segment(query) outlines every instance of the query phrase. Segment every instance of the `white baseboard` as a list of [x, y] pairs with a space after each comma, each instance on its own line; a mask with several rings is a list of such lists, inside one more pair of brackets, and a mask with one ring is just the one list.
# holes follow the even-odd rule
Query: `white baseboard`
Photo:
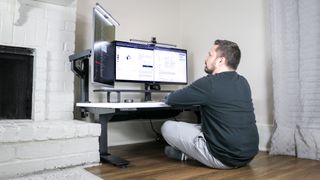
[[270, 143], [274, 126], [273, 124], [261, 124], [257, 123], [257, 126], [259, 134], [259, 150], [262, 151], [269, 151], [270, 149]]

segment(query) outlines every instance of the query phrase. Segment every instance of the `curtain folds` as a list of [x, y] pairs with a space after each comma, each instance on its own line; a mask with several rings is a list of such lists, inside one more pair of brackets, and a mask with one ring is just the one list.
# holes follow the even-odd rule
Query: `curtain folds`
[[272, 47], [273, 86], [274, 96], [274, 107], [275, 129], [271, 141], [271, 145], [270, 154], [280, 154], [297, 156], [303, 158], [316, 159], [320, 159], [320, 0], [270, 0], [269, 3], [271, 25]]

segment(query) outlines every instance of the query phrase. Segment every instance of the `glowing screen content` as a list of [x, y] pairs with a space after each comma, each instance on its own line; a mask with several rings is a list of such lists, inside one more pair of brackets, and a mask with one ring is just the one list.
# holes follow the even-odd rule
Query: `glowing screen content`
[[187, 51], [182, 49], [160, 47], [147, 45], [140, 45], [131, 43], [127, 43], [117, 42], [115, 48], [115, 65], [116, 69], [115, 73], [116, 81], [127, 81], [150, 82], [159, 82], [168, 83], [187, 84]]

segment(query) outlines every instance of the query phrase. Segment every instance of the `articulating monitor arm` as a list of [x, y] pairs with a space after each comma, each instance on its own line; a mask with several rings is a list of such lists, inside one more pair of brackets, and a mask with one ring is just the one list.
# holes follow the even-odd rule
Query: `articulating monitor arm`
[[[89, 102], [89, 90], [88, 86], [89, 80], [89, 59], [91, 55], [91, 50], [89, 49], [73, 54], [69, 56], [69, 59], [71, 63], [71, 70], [81, 79], [80, 84], [80, 102]], [[82, 108], [81, 109], [81, 115], [82, 117], [86, 117], [87, 115], [86, 111]]]
[[71, 63], [71, 69], [75, 74], [81, 78], [85, 78], [83, 77], [87, 75], [85, 74], [88, 74], [88, 70], [86, 70], [86, 63], [85, 61], [89, 60], [89, 59], [91, 55], [91, 51], [92, 50], [88, 49], [81, 52], [73, 54], [69, 56], [69, 59]]

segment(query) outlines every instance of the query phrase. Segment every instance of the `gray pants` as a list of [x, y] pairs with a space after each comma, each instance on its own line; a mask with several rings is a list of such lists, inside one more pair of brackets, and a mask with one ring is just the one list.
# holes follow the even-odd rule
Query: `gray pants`
[[212, 168], [223, 169], [230, 169], [232, 168], [225, 165], [217, 159], [210, 154], [207, 147], [205, 138], [204, 138], [200, 125], [182, 122], [171, 121], [169, 120], [164, 123], [161, 128], [162, 135], [169, 145], [183, 152], [189, 157], [198, 161], [207, 166]]

